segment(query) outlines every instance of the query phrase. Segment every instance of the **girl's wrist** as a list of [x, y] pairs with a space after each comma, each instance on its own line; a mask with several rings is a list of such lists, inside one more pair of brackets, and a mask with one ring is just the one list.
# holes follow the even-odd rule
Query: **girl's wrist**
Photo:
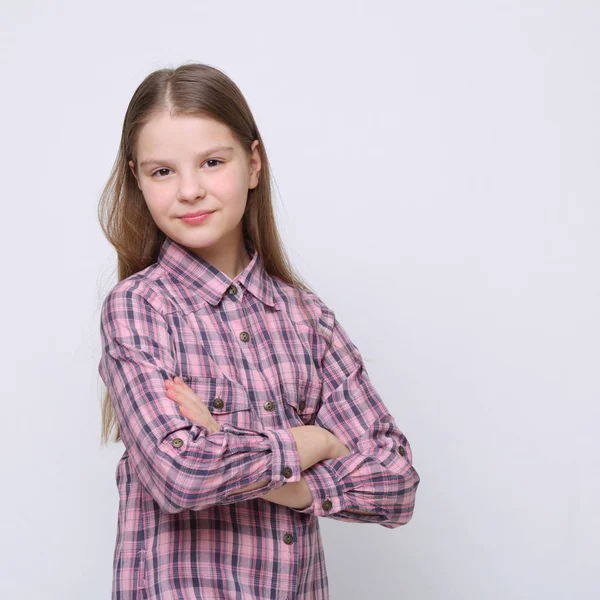
[[306, 508], [312, 504], [313, 498], [312, 493], [303, 476], [300, 481], [286, 484], [280, 488], [275, 489], [261, 496], [262, 499], [291, 508], [302, 509]]
[[337, 438], [331, 432], [326, 429], [319, 427], [321, 434], [322, 438], [321, 445], [321, 460], [325, 460], [333, 457], [335, 453], [335, 449]]

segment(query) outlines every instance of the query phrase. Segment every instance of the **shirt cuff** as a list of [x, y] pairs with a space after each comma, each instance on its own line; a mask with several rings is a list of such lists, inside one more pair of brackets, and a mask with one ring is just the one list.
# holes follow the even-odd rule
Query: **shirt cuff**
[[289, 429], [275, 429], [271, 430], [263, 430], [262, 433], [267, 435], [271, 443], [272, 455], [272, 483], [277, 484], [270, 487], [275, 489], [287, 483], [294, 483], [300, 481], [302, 477], [301, 464], [297, 446], [295, 439]]
[[296, 512], [314, 515], [318, 517], [325, 517], [343, 511], [346, 506], [346, 500], [343, 483], [341, 483], [348, 474], [346, 468], [342, 462], [334, 459], [328, 459], [318, 463], [302, 472], [305, 481], [312, 493], [313, 501], [310, 506], [303, 509], [290, 508]]
[[[281, 488], [284, 484], [300, 481], [302, 476], [300, 457], [295, 439], [289, 429], [277, 429], [256, 431], [234, 426], [226, 423], [221, 426], [220, 431], [225, 432], [235, 433], [241, 442], [244, 438], [244, 433], [248, 436], [247, 443], [257, 449], [260, 448], [261, 443], [265, 443], [270, 450], [270, 482], [263, 487], [236, 495], [236, 499], [248, 499], [247, 495], [250, 494], [254, 497], [258, 497], [274, 489]], [[257, 437], [261, 439], [257, 443]]]

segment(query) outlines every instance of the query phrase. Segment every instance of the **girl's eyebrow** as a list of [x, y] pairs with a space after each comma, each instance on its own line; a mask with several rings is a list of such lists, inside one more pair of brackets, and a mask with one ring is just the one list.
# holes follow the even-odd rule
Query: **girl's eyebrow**
[[[198, 158], [203, 157], [215, 152], [219, 151], [234, 150], [234, 148], [230, 146], [219, 145], [206, 150], [203, 152], [198, 154]], [[150, 159], [146, 159], [140, 163], [140, 168], [150, 164], [163, 164], [171, 161], [152, 159], [148, 158]]]

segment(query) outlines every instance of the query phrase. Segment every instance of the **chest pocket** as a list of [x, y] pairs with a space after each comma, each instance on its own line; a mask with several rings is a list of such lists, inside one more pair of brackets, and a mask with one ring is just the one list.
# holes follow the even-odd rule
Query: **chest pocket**
[[250, 428], [252, 424], [252, 414], [250, 401], [247, 391], [239, 384], [224, 377], [211, 377], [183, 376], [184, 381], [208, 408], [215, 420], [221, 424], [227, 423], [239, 428]]
[[321, 391], [322, 383], [318, 378], [306, 379], [298, 377], [292, 377], [288, 375], [283, 378], [282, 384], [284, 392], [283, 397], [286, 407], [286, 411], [289, 417], [296, 426], [303, 425], [313, 425], [315, 421], [321, 402]]

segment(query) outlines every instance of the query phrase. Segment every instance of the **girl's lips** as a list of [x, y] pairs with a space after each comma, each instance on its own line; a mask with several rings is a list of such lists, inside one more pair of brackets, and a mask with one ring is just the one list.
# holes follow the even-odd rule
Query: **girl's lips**
[[180, 217], [181, 220], [188, 224], [196, 224], [201, 223], [207, 220], [210, 215], [214, 213], [210, 212], [209, 213], [205, 213], [201, 215], [192, 217]]

